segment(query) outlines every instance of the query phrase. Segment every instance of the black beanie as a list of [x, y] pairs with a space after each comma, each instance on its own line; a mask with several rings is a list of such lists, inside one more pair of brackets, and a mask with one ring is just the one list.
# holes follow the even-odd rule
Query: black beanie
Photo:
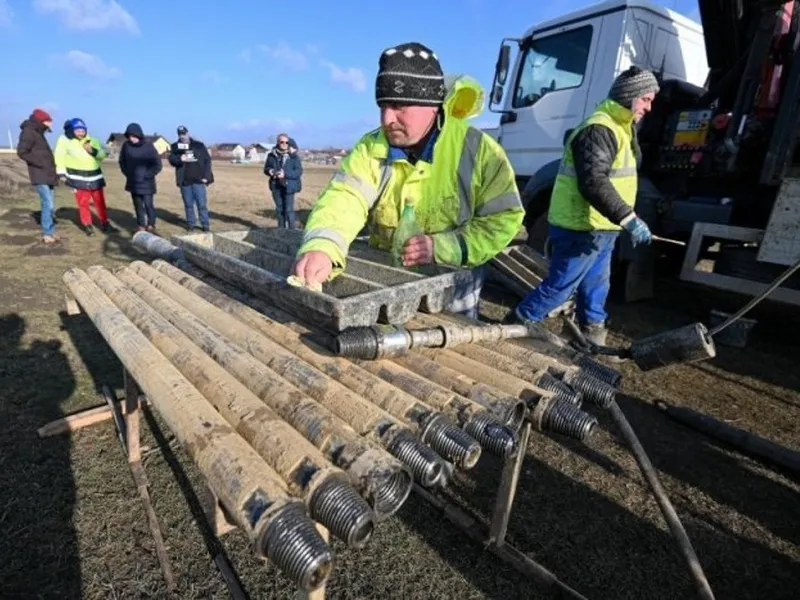
[[424, 45], [414, 42], [409, 42], [386, 49], [380, 56], [378, 74], [376, 80], [376, 102], [406, 105], [421, 105], [438, 106], [443, 103], [445, 95], [444, 77], [437, 55]]
[[658, 81], [652, 72], [640, 68], [636, 66], [632, 66], [624, 72], [620, 73], [611, 86], [608, 97], [624, 107], [630, 109], [634, 100], [649, 93], [658, 93], [659, 89]]

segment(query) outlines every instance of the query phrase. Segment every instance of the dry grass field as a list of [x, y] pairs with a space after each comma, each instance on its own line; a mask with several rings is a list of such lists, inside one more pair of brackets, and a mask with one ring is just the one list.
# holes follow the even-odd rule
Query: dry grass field
[[[131, 203], [114, 162], [107, 164], [109, 214], [121, 233], [88, 238], [77, 228], [74, 202], [66, 187], [57, 189], [57, 232], [63, 241], [53, 248], [42, 247], [32, 213], [39, 204], [16, 157], [0, 156], [0, 567], [0, 598], [167, 598], [141, 505], [110, 421], [60, 438], [38, 439], [35, 429], [52, 419], [100, 403], [97, 387], [105, 382], [122, 392], [121, 369], [116, 358], [86, 317], [65, 317], [61, 274], [71, 266], [116, 265], [142, 257], [129, 245], [134, 223]], [[747, 349], [721, 348], [715, 361], [644, 374], [626, 365], [621, 404], [641, 438], [693, 540], [718, 600], [796, 598], [800, 572], [800, 484], [669, 421], [652, 406], [655, 399], [692, 407], [800, 451], [800, 381], [797, 319], [768, 307], [755, 314], [760, 323]], [[508, 538], [588, 597], [596, 600], [693, 598], [691, 584], [655, 504], [607, 416], [600, 416], [601, 427], [586, 446], [536, 434], [530, 443]], [[449, 525], [422, 501], [413, 496], [396, 517], [381, 525], [365, 551], [350, 551], [335, 542], [337, 566], [329, 587], [329, 598], [504, 599], [548, 597]], [[179, 586], [178, 598], [227, 598], [227, 593], [195, 515], [191, 489], [200, 489], [197, 471], [166, 430], [156, 436], [145, 426], [146, 464], [152, 495]], [[210, 198], [213, 230], [230, 230], [274, 224], [272, 206], [260, 168], [217, 163]], [[679, 286], [660, 284], [658, 302], [612, 306], [615, 342], [704, 318], [710, 306], [730, 310], [736, 299], [707, 295]], [[252, 598], [292, 598], [291, 586], [275, 569], [256, 560], [240, 532], [222, 537], [222, 546]], [[156, 200], [159, 234], [166, 236], [182, 231], [182, 206], [170, 166], [165, 165]], [[487, 510], [499, 465], [487, 459], [459, 483], [479, 510]], [[308, 166], [297, 208], [306, 210], [333, 172]], [[486, 315], [498, 318], [514, 300], [495, 291], [481, 307]]]

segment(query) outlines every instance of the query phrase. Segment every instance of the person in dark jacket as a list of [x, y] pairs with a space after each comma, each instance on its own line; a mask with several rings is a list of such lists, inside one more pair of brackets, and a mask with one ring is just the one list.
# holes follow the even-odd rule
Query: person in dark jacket
[[607, 334], [605, 305], [610, 288], [611, 256], [621, 229], [630, 235], [633, 246], [650, 243], [652, 235], [645, 222], [634, 213], [638, 183], [637, 169], [641, 156], [636, 134], [636, 124], [648, 112], [659, 89], [658, 81], [652, 73], [634, 66], [623, 72], [615, 79], [607, 97], [588, 118], [575, 129], [568, 139], [553, 191], [548, 215], [550, 244], [552, 248], [548, 275], [515, 309], [516, 319], [523, 321], [539, 322], [576, 294], [576, 317], [584, 335], [595, 344], [604, 345]]
[[157, 191], [156, 177], [162, 169], [162, 161], [153, 143], [146, 140], [141, 126], [137, 123], [130, 123], [124, 133], [126, 139], [121, 148], [119, 158], [120, 169], [126, 178], [125, 190], [131, 194], [137, 221], [137, 230], [155, 232], [156, 216], [154, 205], [154, 197]]
[[191, 137], [188, 130], [185, 126], [178, 126], [177, 131], [179, 137], [178, 141], [172, 144], [168, 159], [171, 165], [175, 167], [176, 177], [176, 183], [180, 189], [184, 205], [187, 227], [190, 230], [197, 227], [197, 219], [195, 215], [195, 207], [203, 231], [210, 231], [210, 223], [207, 196], [207, 187], [214, 182], [210, 153], [202, 142]]
[[276, 145], [266, 158], [264, 172], [269, 178], [269, 186], [275, 205], [278, 227], [294, 229], [296, 225], [294, 206], [294, 195], [302, 190], [301, 178], [303, 171], [302, 163], [298, 153], [298, 146], [287, 134], [283, 133], [278, 136]]
[[27, 164], [30, 182], [36, 189], [40, 199], [41, 211], [40, 224], [43, 244], [51, 244], [58, 241], [55, 235], [54, 202], [54, 189], [58, 184], [54, 155], [44, 134], [52, 128], [52, 118], [46, 111], [36, 108], [28, 118], [19, 125], [21, 130], [17, 147], [17, 155]]

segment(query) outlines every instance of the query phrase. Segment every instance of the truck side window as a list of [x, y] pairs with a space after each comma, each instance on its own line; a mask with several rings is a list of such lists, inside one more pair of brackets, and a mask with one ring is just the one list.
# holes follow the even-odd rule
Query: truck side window
[[586, 70], [592, 37], [592, 27], [588, 25], [550, 36], [528, 41], [522, 61], [513, 100], [513, 108], [521, 108], [533, 105], [546, 94], [554, 91], [578, 87], [582, 84]]

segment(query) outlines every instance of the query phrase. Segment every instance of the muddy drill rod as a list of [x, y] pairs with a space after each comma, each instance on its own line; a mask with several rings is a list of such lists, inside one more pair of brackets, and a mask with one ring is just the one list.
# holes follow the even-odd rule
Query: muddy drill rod
[[479, 459], [481, 448], [477, 442], [463, 431], [444, 414], [427, 403], [419, 401], [343, 359], [331, 355], [327, 350], [308, 340], [302, 339], [299, 333], [279, 323], [271, 321], [264, 316], [230, 298], [224, 299], [217, 298], [217, 303], [209, 301], [187, 289], [163, 274], [141, 262], [136, 262], [131, 266], [142, 278], [193, 313], [211, 315], [212, 325], [216, 323], [220, 329], [237, 333], [242, 340], [242, 326], [249, 326], [251, 331], [264, 336], [279, 346], [285, 356], [288, 351], [297, 360], [306, 362], [342, 385], [338, 388], [350, 394], [355, 391], [370, 402], [367, 406], [379, 418], [376, 406], [411, 426], [422, 442], [429, 445], [432, 449], [461, 468], [472, 468]]
[[[195, 306], [197, 300], [193, 294], [231, 315], [275, 341], [345, 385], [400, 418], [417, 420], [423, 428], [421, 439], [435, 450], [462, 468], [470, 468], [477, 459], [470, 436], [491, 452], [510, 457], [516, 450], [516, 434], [524, 418], [526, 404], [518, 399], [505, 398], [497, 400], [498, 408], [514, 427], [513, 431], [506, 428], [480, 405], [437, 386], [424, 378], [386, 361], [355, 365], [348, 360], [332, 356], [328, 349], [307, 337], [315, 331], [298, 323], [286, 313], [256, 298], [239, 296], [242, 300], [235, 300], [219, 290], [164, 262], [156, 260], [150, 269], [134, 262], [134, 270], [156, 287], [187, 307]], [[466, 431], [467, 437], [452, 423], [439, 417], [439, 410], [454, 420]], [[398, 377], [386, 377], [384, 371], [395, 367]], [[464, 438], [450, 450], [446, 446], [459, 438]], [[372, 369], [378, 365], [382, 366], [378, 372]]]
[[212, 490], [241, 529], [248, 535], [258, 555], [271, 561], [297, 585], [307, 592], [319, 588], [329, 576], [332, 568], [332, 553], [309, 517], [304, 504], [286, 494], [281, 478], [227, 422], [172, 364], [165, 362], [163, 356], [82, 270], [73, 268], [64, 273], [63, 281], [112, 349], [191, 456]]
[[[118, 276], [145, 301], [247, 386], [252, 372], [262, 366], [275, 375], [274, 385], [286, 384], [305, 393], [353, 428], [362, 436], [379, 444], [407, 465], [420, 483], [427, 487], [434, 486], [445, 468], [441, 457], [417, 439], [412, 432], [393, 417], [345, 388], [288, 352], [277, 344], [221, 311], [204, 310], [196, 314], [186, 310], [178, 303], [143, 279], [129, 267], [118, 271]], [[320, 434], [313, 430], [321, 425], [316, 420], [305, 424], [304, 429], [313, 437]], [[257, 395], [267, 402], [269, 396], [263, 388], [258, 390]], [[232, 368], [247, 369], [243, 375], [234, 374]], [[302, 434], [304, 430], [292, 423]]]
[[98, 267], [90, 267], [87, 272], [95, 282], [145, 335], [214, 406], [242, 436], [283, 479], [290, 494], [304, 499], [314, 520], [322, 524], [351, 547], [362, 548], [370, 538], [374, 527], [374, 515], [370, 507], [350, 484], [347, 475], [341, 469], [333, 467], [317, 449], [211, 358], [202, 351], [108, 271]]

